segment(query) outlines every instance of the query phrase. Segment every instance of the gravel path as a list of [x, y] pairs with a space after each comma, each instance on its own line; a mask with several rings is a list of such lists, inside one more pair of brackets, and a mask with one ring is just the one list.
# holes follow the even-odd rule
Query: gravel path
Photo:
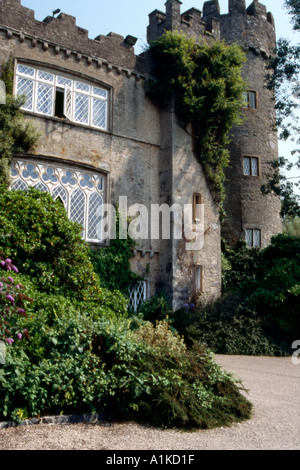
[[0, 450], [186, 450], [300, 450], [300, 364], [295, 366], [289, 358], [251, 357], [245, 356], [216, 356], [216, 360], [223, 368], [242, 380], [244, 385], [249, 391], [249, 398], [255, 407], [252, 419], [234, 426], [188, 433], [184, 433], [172, 430], [163, 430], [138, 425], [134, 423], [113, 423], [60, 425], [42, 424], [4, 429], [0, 429]]

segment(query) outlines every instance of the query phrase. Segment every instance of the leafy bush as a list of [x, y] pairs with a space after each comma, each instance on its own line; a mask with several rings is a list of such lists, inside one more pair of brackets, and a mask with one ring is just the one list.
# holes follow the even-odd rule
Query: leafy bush
[[235, 249], [229, 249], [225, 242], [222, 241], [223, 266], [222, 281], [223, 292], [229, 292], [236, 289], [240, 289], [248, 282], [255, 277], [261, 258], [261, 250], [258, 248], [247, 248], [246, 243], [241, 240], [238, 244]]
[[235, 250], [224, 250], [225, 254], [226, 268], [223, 278], [223, 284], [227, 292], [214, 304], [192, 308], [184, 308], [171, 315], [174, 327], [179, 333], [184, 335], [187, 344], [191, 344], [195, 340], [207, 345], [214, 353], [229, 354], [268, 355], [286, 355], [291, 353], [291, 344], [300, 334], [300, 243], [299, 238], [281, 234], [272, 238], [272, 243], [264, 250], [247, 249], [242, 242]]
[[[30, 338], [7, 345], [6, 363], [0, 370], [0, 418], [20, 421], [28, 417], [62, 413], [109, 412], [120, 418], [141, 420], [164, 426], [195, 427], [211, 427], [250, 417], [251, 405], [241, 392], [241, 385], [236, 383], [215, 364], [212, 357], [199, 346], [187, 348], [183, 340], [171, 330], [168, 320], [154, 325], [136, 318], [130, 318], [126, 312], [127, 300], [119, 291], [103, 289], [91, 263], [89, 246], [81, 239], [81, 227], [69, 221], [62, 205], [52, 199], [50, 195], [33, 190], [8, 192], [4, 188], [0, 194], [0, 247], [6, 255], [10, 253], [23, 274], [15, 272], [13, 281], [5, 278], [6, 289], [22, 285], [26, 286], [25, 295], [35, 301], [26, 305], [26, 317], [14, 316], [15, 332], [30, 331]], [[121, 244], [112, 246], [112, 255], [116, 255]], [[165, 305], [158, 303], [164, 315], [166, 310]], [[10, 258], [5, 258], [6, 265], [11, 268]], [[128, 251], [123, 258], [128, 260]], [[115, 267], [119, 263], [114, 257]]]
[[156, 424], [164, 426], [176, 426], [194, 428], [210, 428], [249, 418], [251, 413], [251, 406], [247, 399], [240, 393], [240, 386], [214, 362], [213, 355], [199, 344], [195, 343], [192, 348], [187, 348], [183, 339], [172, 332], [168, 321], [161, 321], [154, 325], [148, 322], [141, 325], [136, 334], [147, 348], [139, 365], [144, 380], [148, 378], [148, 387], [151, 387], [147, 394], [141, 395], [138, 405], [142, 415]]
[[288, 235], [291, 236], [295, 237], [300, 238], [300, 217], [294, 217], [296, 218], [289, 219], [284, 222], [283, 232]]
[[9, 254], [15, 262], [30, 279], [35, 282], [40, 291], [49, 293], [53, 292], [82, 300], [96, 301], [101, 305], [113, 306], [115, 304], [116, 311], [125, 313], [127, 302], [119, 291], [112, 292], [100, 287], [100, 280], [90, 259], [90, 248], [81, 236], [82, 229], [80, 225], [69, 220], [62, 204], [58, 201], [54, 201], [50, 195], [31, 188], [27, 191], [8, 191], [2, 187], [0, 193], [0, 248], [5, 254]]
[[248, 287], [246, 304], [251, 308], [255, 308], [261, 318], [263, 318], [276, 335], [287, 342], [289, 346], [296, 338], [300, 337], [300, 294], [299, 290], [300, 280], [300, 239], [283, 234], [272, 237], [272, 242], [267, 248], [262, 251], [262, 258], [257, 270], [256, 275]]
[[[4, 276], [0, 277], [0, 340], [5, 341], [9, 344], [15, 343], [14, 342], [17, 337], [20, 341], [23, 336], [28, 336], [28, 332], [26, 329], [16, 326], [17, 320], [19, 316], [26, 316], [24, 301], [32, 301], [29, 297], [25, 295], [23, 291], [24, 287], [20, 284], [14, 282], [12, 275], [8, 276]], [[6, 269], [9, 272], [18, 273], [18, 269], [12, 264], [12, 260], [4, 257], [0, 255], [0, 268]]]
[[158, 322], [155, 326], [147, 322], [141, 322], [137, 328], [127, 316], [117, 316], [114, 312], [100, 309], [95, 305], [90, 306], [81, 301], [74, 302], [67, 298], [30, 291], [38, 301], [29, 306], [26, 326], [31, 332], [29, 340], [8, 347], [6, 363], [0, 370], [0, 415], [6, 419], [20, 420], [30, 417], [48, 414], [83, 412], [108, 412], [120, 419], [134, 419], [164, 426], [195, 427], [213, 427], [250, 417], [251, 405], [241, 393], [241, 385], [235, 382], [214, 363], [213, 356], [199, 347], [194, 350], [188, 350], [182, 339], [171, 331], [168, 322]]
[[242, 355], [272, 355], [280, 354], [280, 347], [270, 338], [265, 330], [265, 325], [263, 319], [258, 315], [256, 311], [246, 307], [244, 303], [244, 297], [238, 292], [234, 293], [229, 293], [213, 304], [202, 309], [196, 309], [193, 313], [183, 321], [183, 314], [178, 319], [178, 312], [175, 313], [174, 327], [183, 333], [188, 345], [196, 341], [200, 342], [217, 354]]
[[[128, 296], [129, 286], [141, 278], [131, 271], [130, 261], [135, 244], [135, 241], [129, 237], [123, 240], [118, 238], [110, 240], [110, 245], [100, 250], [91, 250], [90, 257], [95, 271], [101, 279], [101, 286], [110, 290], [120, 290], [124, 295]], [[119, 215], [117, 211], [116, 229], [116, 233], [119, 234]]]
[[154, 323], [158, 320], [163, 320], [167, 318], [172, 312], [170, 302], [167, 293], [163, 291], [160, 293], [153, 296], [149, 299], [142, 303], [142, 304], [139, 308], [139, 313], [144, 320]]

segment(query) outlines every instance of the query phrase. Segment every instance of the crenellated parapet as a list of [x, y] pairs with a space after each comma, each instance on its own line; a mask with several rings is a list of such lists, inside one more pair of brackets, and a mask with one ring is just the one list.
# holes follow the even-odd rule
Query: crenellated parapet
[[94, 61], [107, 61], [112, 64], [116, 64], [121, 67], [125, 67], [132, 70], [139, 68], [140, 61], [135, 54], [133, 46], [135, 42], [133, 36], [128, 36], [125, 38], [119, 34], [111, 33], [107, 35], [99, 35], [94, 39], [90, 39], [87, 30], [76, 25], [76, 18], [61, 12], [58, 17], [52, 16], [46, 17], [42, 22], [35, 19], [34, 11], [21, 5], [21, 0], [0, 0], [0, 23], [1, 29], [7, 27], [7, 37], [11, 38], [15, 35], [19, 35], [22, 41], [27, 40], [31, 40], [34, 48], [40, 42], [44, 50], [51, 47], [58, 53], [63, 50], [70, 56], [75, 54], [77, 59], [84, 56], [89, 62]]
[[229, 9], [228, 14], [220, 16], [221, 30], [221, 36], [226, 42], [231, 43], [235, 42], [241, 45], [245, 51], [251, 50], [257, 55], [261, 54], [265, 57], [273, 56], [276, 45], [276, 35], [273, 14], [267, 11], [266, 6], [255, 0], [246, 9], [245, 0], [229, 0]]
[[149, 14], [149, 25], [147, 31], [147, 39], [149, 43], [158, 38], [167, 30], [170, 31], [180, 31], [190, 37], [193, 36], [200, 37], [209, 34], [209, 35], [213, 34], [217, 38], [219, 37], [220, 33], [218, 20], [214, 20], [214, 25], [211, 21], [207, 22], [203, 21], [202, 12], [196, 8], [192, 8], [181, 14], [181, 4], [183, 3], [178, 0], [167, 0], [166, 5], [166, 11], [163, 12], [156, 10]]
[[254, 0], [247, 9], [245, 0], [228, 0], [228, 14], [221, 14], [219, 0], [210, 0], [204, 2], [202, 12], [195, 7], [181, 14], [181, 7], [182, 3], [178, 0], [167, 0], [165, 12], [157, 10], [153, 11], [149, 16], [149, 24], [147, 32], [147, 38], [149, 43], [161, 36], [166, 30], [173, 31], [177, 30], [185, 34], [190, 37], [193, 36], [198, 38], [212, 36], [216, 39], [223, 39], [228, 43], [237, 42], [246, 50], [252, 49], [264, 55], [273, 55], [275, 44], [275, 32], [274, 19], [272, 13], [266, 11], [266, 7], [256, 0]]

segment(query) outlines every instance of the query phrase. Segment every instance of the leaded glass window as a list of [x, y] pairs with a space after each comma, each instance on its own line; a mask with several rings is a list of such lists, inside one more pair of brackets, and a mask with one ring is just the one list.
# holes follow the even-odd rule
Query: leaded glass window
[[244, 165], [244, 175], [251, 175], [251, 159], [247, 157], [244, 157], [243, 161]]
[[131, 285], [129, 289], [129, 303], [128, 308], [133, 311], [136, 312], [138, 311], [139, 307], [143, 304], [147, 297], [147, 285], [146, 281], [140, 281], [136, 283]]
[[258, 158], [251, 158], [251, 171], [252, 176], [258, 176]]
[[33, 99], [34, 81], [23, 77], [17, 77], [17, 95], [21, 95], [26, 97], [25, 102], [22, 108], [29, 111], [33, 111]]
[[108, 91], [104, 89], [85, 82], [76, 80], [38, 68], [38, 69], [21, 64], [17, 64], [17, 69], [15, 90], [17, 95], [25, 96], [26, 99], [22, 109], [48, 116], [57, 117], [61, 119], [66, 119], [81, 124], [105, 130], [108, 128]]
[[252, 229], [245, 229], [245, 238], [246, 244], [248, 248], [261, 247], [261, 230], [259, 229], [254, 229], [250, 228]]
[[249, 176], [259, 176], [259, 159], [256, 157], [243, 157], [243, 171], [244, 175]]
[[60, 200], [63, 204], [70, 219], [80, 224], [83, 228], [82, 235], [85, 240], [95, 243], [101, 243], [103, 231], [102, 229], [104, 193], [105, 187], [105, 176], [101, 174], [95, 174], [89, 171], [70, 168], [63, 165], [53, 165], [40, 162], [24, 161], [15, 158], [12, 163], [11, 174], [12, 180], [11, 189], [16, 190], [26, 190], [31, 186], [41, 191], [50, 193], [54, 200]]

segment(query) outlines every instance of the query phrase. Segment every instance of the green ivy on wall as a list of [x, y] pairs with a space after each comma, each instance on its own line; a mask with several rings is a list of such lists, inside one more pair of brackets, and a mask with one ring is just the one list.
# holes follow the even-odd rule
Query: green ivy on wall
[[194, 38], [189, 38], [182, 33], [166, 31], [162, 37], [152, 43], [149, 50], [152, 62], [152, 77], [147, 84], [147, 92], [150, 98], [160, 106], [168, 104], [174, 98], [175, 110], [179, 123], [187, 129], [188, 124], [192, 124], [192, 131], [195, 155], [201, 163], [215, 202], [219, 205], [222, 214], [225, 195], [224, 185], [225, 179], [224, 171], [229, 163], [229, 156], [228, 145], [230, 140], [229, 133], [234, 124], [242, 123], [241, 112], [245, 84], [241, 75], [242, 67], [245, 61], [245, 54], [237, 44], [228, 45], [221, 41], [215, 41], [210, 44], [203, 42], [197, 43]]

